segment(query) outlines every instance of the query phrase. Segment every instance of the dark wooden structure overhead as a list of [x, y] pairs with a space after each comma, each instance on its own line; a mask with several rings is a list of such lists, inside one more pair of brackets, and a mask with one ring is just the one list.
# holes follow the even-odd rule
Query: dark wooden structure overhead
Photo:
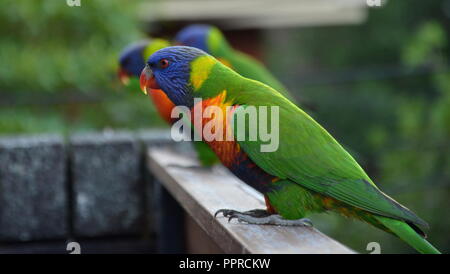
[[138, 16], [144, 24], [145, 32], [151, 36], [168, 38], [172, 38], [175, 33], [184, 26], [195, 23], [202, 23], [215, 25], [223, 31], [233, 46], [257, 57], [261, 55], [257, 45], [259, 45], [262, 30], [278, 28], [308, 27], [337, 25], [360, 24], [366, 20], [368, 11], [367, 0], [154, 0], [142, 3], [139, 9]]

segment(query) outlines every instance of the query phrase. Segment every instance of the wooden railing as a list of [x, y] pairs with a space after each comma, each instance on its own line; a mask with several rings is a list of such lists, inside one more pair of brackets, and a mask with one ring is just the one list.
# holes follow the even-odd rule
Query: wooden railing
[[[218, 209], [227, 208], [239, 210], [246, 210], [265, 207], [264, 201], [261, 194], [238, 179], [220, 165], [210, 168], [201, 168], [193, 157], [188, 157], [174, 150], [170, 147], [149, 148], [147, 156], [148, 167], [150, 171], [163, 186], [175, 199], [188, 215], [187, 221], [183, 222], [188, 232], [171, 231], [167, 238], [183, 232], [187, 236], [185, 250], [190, 252], [259, 253], [355, 253], [352, 250], [335, 241], [314, 228], [308, 227], [292, 227], [248, 225], [234, 221], [228, 222], [227, 218], [221, 217], [214, 218], [214, 214]], [[176, 218], [166, 211], [163, 219], [170, 220]], [[206, 246], [206, 249], [198, 249], [198, 245]], [[166, 229], [178, 229], [169, 225]]]

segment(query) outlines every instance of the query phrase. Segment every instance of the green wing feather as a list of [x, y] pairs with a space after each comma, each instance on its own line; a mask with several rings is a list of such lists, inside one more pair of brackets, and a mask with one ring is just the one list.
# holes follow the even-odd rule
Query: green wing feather
[[213, 151], [206, 143], [197, 141], [193, 141], [193, 145], [195, 150], [197, 153], [198, 159], [203, 167], [208, 167], [213, 165], [219, 163], [219, 160], [217, 156]]
[[[288, 179], [306, 188], [337, 199], [355, 207], [360, 208], [379, 215], [406, 221], [421, 225], [428, 225], [423, 220], [379, 190], [349, 153], [323, 128], [308, 115], [276, 91], [265, 85], [245, 78], [245, 84], [241, 84], [239, 89], [228, 96], [236, 104], [241, 106], [236, 110], [235, 115], [244, 110], [246, 105], [261, 106], [279, 106], [279, 146], [277, 151], [261, 153], [260, 149], [262, 143], [259, 138], [257, 141], [237, 141], [242, 148], [257, 165], [270, 174], [284, 179]], [[237, 137], [237, 129], [234, 133]]]

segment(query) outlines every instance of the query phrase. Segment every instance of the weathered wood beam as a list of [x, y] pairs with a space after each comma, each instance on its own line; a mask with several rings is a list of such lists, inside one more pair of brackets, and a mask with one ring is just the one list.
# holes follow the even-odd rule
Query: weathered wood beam
[[150, 148], [148, 152], [148, 167], [154, 175], [174, 197], [184, 209], [222, 250], [227, 253], [353, 253], [355, 252], [323, 234], [314, 228], [298, 227], [262, 226], [243, 224], [233, 221], [229, 223], [227, 219], [223, 217], [214, 218], [214, 214], [218, 209], [225, 208], [240, 210], [246, 210], [265, 207], [264, 201], [261, 194], [245, 184], [230, 173], [223, 166], [216, 166], [211, 169], [199, 167], [195, 159], [182, 155], [168, 147], [163, 148]]

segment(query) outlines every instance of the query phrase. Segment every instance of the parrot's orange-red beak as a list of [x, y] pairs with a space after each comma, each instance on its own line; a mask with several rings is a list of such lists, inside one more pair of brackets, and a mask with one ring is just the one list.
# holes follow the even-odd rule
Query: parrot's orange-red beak
[[127, 85], [128, 85], [130, 80], [130, 76], [124, 69], [120, 67], [118, 70], [118, 77], [122, 83], [122, 84]]
[[147, 89], [160, 89], [160, 88], [154, 76], [152, 71], [148, 65], [146, 65], [142, 71], [140, 77], [140, 84], [141, 90], [145, 93], [143, 94], [147, 94]]

